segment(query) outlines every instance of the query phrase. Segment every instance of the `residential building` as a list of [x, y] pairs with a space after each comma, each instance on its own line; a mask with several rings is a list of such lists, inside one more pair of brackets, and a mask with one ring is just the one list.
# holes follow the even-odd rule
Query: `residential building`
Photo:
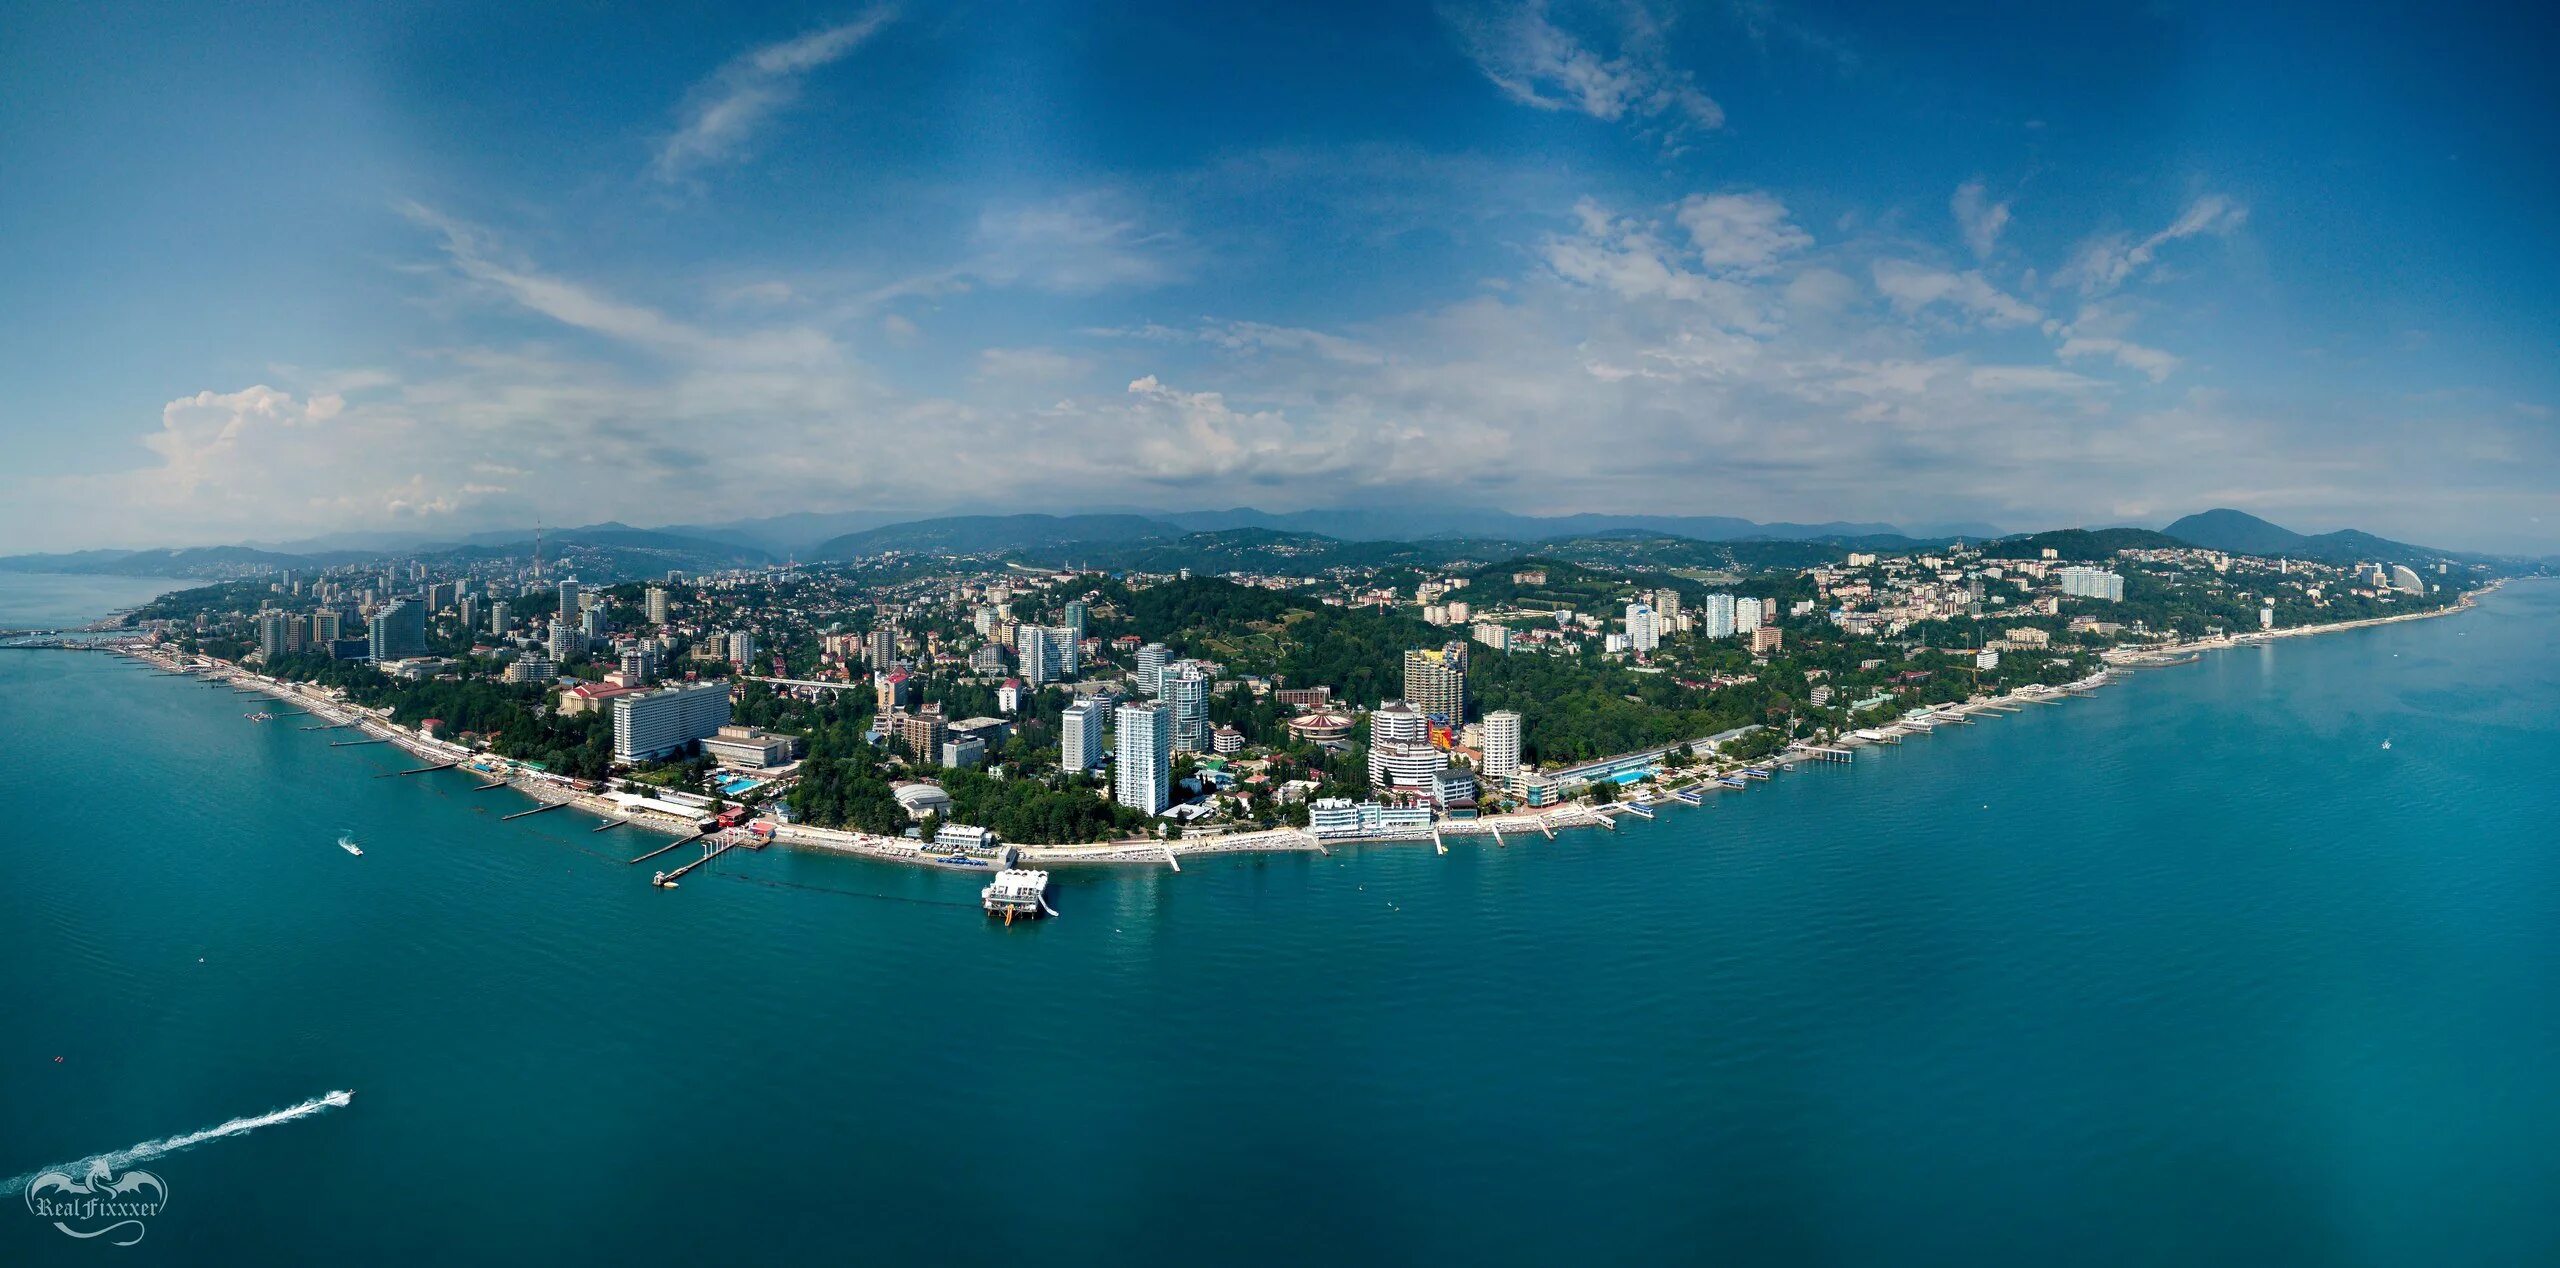
[[2061, 592], [2066, 596], [2088, 598], [2111, 602], [2121, 602], [2124, 592], [2124, 580], [2121, 575], [2113, 572], [2084, 566], [2073, 566], [2060, 569]]
[[1170, 649], [1160, 643], [1149, 643], [1141, 646], [1135, 651], [1136, 678], [1139, 691], [1151, 697], [1162, 694], [1161, 672], [1170, 659]]
[[374, 613], [368, 624], [371, 657], [379, 663], [423, 655], [427, 650], [424, 608], [416, 602], [406, 599], [394, 599], [388, 605]]
[[1439, 716], [1453, 730], [1465, 721], [1465, 680], [1467, 665], [1468, 643], [1454, 640], [1437, 649], [1410, 649], [1404, 655], [1403, 680], [1405, 701], [1424, 716]]
[[1114, 800], [1148, 814], [1161, 813], [1171, 802], [1172, 711], [1160, 701], [1119, 705], [1115, 713]]
[[1104, 707], [1097, 701], [1086, 699], [1070, 704], [1061, 715], [1060, 763], [1063, 770], [1079, 773], [1089, 771], [1101, 763], [1103, 757]]
[[649, 761], [680, 753], [729, 724], [731, 715], [730, 684], [723, 679], [631, 693], [614, 699], [614, 760], [624, 762]]
[[653, 625], [663, 625], [669, 622], [670, 594], [664, 587], [652, 585], [646, 589], [644, 600], [646, 621]]
[[1029, 624], [1016, 626], [1015, 633], [1018, 673], [1027, 686], [1035, 689], [1058, 678], [1058, 658], [1048, 628]]
[[1633, 651], [1640, 654], [1649, 654], [1658, 647], [1660, 632], [1658, 614], [1649, 604], [1636, 602], [1626, 605], [1624, 620], [1627, 645]]
[[1507, 785], [1520, 771], [1523, 728], [1522, 714], [1509, 710], [1498, 710], [1485, 715], [1482, 721], [1481, 738], [1482, 770], [1488, 780]]
[[1208, 751], [1207, 678], [1194, 668], [1186, 667], [1178, 671], [1169, 668], [1162, 672], [1164, 690], [1162, 694], [1171, 709], [1173, 729], [1172, 744], [1176, 751], [1197, 752]]
[[1734, 596], [1728, 593], [1717, 593], [1706, 596], [1701, 608], [1701, 619], [1706, 637], [1716, 639], [1732, 637], [1736, 631], [1738, 605]]
[[756, 641], [752, 631], [738, 630], [729, 633], [727, 637], [727, 656], [731, 663], [743, 666], [752, 663], [756, 652]]

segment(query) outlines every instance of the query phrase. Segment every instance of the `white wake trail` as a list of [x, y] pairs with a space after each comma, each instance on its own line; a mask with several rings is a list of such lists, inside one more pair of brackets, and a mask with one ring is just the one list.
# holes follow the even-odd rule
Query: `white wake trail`
[[121, 1172], [137, 1164], [194, 1147], [216, 1139], [239, 1135], [349, 1105], [353, 1094], [351, 1090], [339, 1090], [302, 1103], [257, 1116], [237, 1118], [208, 1129], [164, 1139], [144, 1142], [120, 1151], [95, 1156], [62, 1166], [42, 1168], [6, 1181], [5, 1190], [22, 1191], [38, 1177], [53, 1171], [76, 1177], [85, 1176], [101, 1164], [112, 1172]]

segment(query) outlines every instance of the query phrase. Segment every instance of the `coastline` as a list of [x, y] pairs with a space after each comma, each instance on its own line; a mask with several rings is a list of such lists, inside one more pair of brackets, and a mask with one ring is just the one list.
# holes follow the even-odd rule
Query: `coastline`
[[[1897, 720], [1816, 744], [1800, 742], [1758, 761], [1705, 760], [1629, 800], [1596, 805], [1579, 801], [1505, 815], [1437, 822], [1428, 830], [1372, 835], [1317, 835], [1308, 829], [1280, 828], [1167, 839], [1143, 838], [1084, 844], [1007, 844], [1022, 865], [1044, 867], [1169, 866], [1178, 871], [1182, 859], [1228, 854], [1330, 853], [1332, 847], [1428, 845], [1446, 853], [1448, 837], [1551, 838], [1560, 830], [1616, 827], [1622, 817], [1651, 818], [1658, 807], [1698, 805], [1687, 798], [1735, 790], [1724, 781], [1754, 770], [1763, 779], [1809, 761], [1836, 760], [1855, 748], [1929, 733], [1940, 725], [1970, 725], [1978, 715], [2011, 713], [2031, 704], [2054, 704], [2112, 683], [2136, 669], [2189, 663], [2209, 652], [2446, 616], [2474, 608], [2479, 598], [2504, 587], [2500, 578], [2435, 610], [2107, 651], [2100, 671], [2062, 687], [2032, 685], [1997, 695], [1913, 709]], [[506, 783], [536, 801], [567, 806], [680, 840], [697, 835], [696, 825], [577, 788], [562, 777], [525, 769], [519, 763], [425, 736], [311, 686], [269, 678], [230, 662], [144, 647], [109, 644], [106, 649], [166, 672], [252, 690], [305, 709], [328, 724], [352, 727], [370, 739], [385, 741], [414, 756]], [[946, 863], [927, 843], [812, 825], [777, 823], [773, 844], [957, 872], [992, 872], [992, 863]]]

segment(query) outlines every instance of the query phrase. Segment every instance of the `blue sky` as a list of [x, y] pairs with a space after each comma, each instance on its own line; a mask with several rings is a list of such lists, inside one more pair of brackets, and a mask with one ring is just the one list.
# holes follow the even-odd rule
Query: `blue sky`
[[2350, 525], [2452, 546], [2560, 551], [2560, 246], [2560, 91], [2536, 60], [2552, 33], [2520, 11], [2295, 7], [1553, 3], [694, 6], [639, 15], [592, 5], [151, 9], [17, 4], [0, 16], [0, 442], [0, 548], [41, 549], [281, 538], [336, 529], [462, 530], [526, 523], [715, 521], [797, 510], [913, 511], [1414, 503], [2011, 525], [2152, 522], [2226, 503], [2311, 531]]

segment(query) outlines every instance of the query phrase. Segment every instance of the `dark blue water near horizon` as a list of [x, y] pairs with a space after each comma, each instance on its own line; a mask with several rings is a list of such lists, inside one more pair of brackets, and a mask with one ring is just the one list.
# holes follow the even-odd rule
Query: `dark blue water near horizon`
[[2560, 665], [2551, 654], [2560, 584], [2523, 583], [2458, 616], [2222, 653], [2066, 703], [1912, 740], [1638, 824], [1510, 847], [1390, 848], [1059, 874], [1056, 920], [1004, 930], [975, 911], [975, 879], [787, 851], [735, 856], [670, 893], [620, 861], [644, 841], [562, 813], [499, 824], [523, 800], [445, 775], [376, 779], [411, 762], [243, 716], [248, 700], [93, 655], [0, 651], [0, 815], [0, 1174], [14, 1175], [355, 1088], [353, 1104], [155, 1159], [170, 1204], [133, 1248], [74, 1243], [6, 1199], [0, 1263], [885, 1262], [1471, 1262], [2497, 1264], [2560, 1262]]

